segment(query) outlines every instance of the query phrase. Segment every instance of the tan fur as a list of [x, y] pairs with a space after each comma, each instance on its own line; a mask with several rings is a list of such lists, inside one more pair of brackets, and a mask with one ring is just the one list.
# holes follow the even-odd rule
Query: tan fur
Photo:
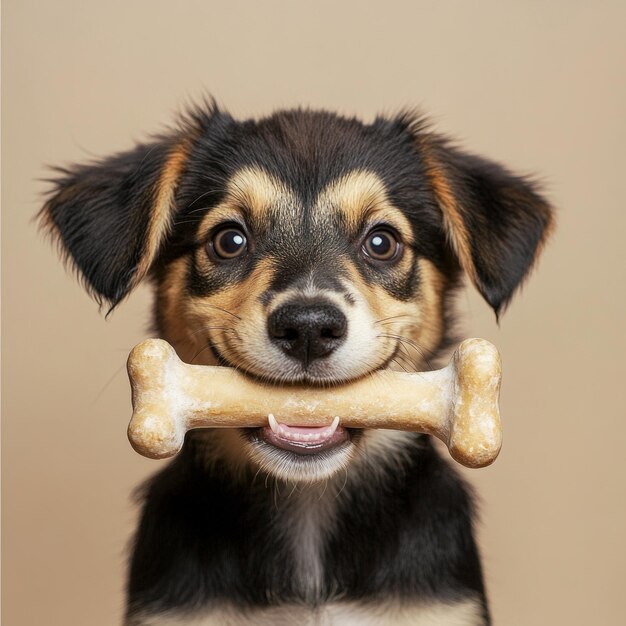
[[162, 328], [162, 337], [168, 341], [176, 350], [181, 359], [191, 363], [202, 337], [195, 337], [193, 329], [189, 325], [185, 310], [188, 298], [185, 288], [187, 282], [188, 268], [191, 259], [188, 255], [178, 259], [169, 265], [163, 281], [158, 287], [157, 296], [157, 305]]
[[[377, 340], [380, 344], [380, 352], [388, 356], [392, 353], [399, 338], [410, 338], [410, 329], [417, 321], [419, 314], [419, 308], [415, 301], [400, 302], [379, 285], [366, 283], [356, 268], [350, 264], [347, 268], [350, 276], [349, 285], [352, 292], [356, 291], [366, 302], [373, 315]], [[417, 369], [418, 363], [414, 349], [409, 344], [400, 342], [401, 347], [390, 368], [398, 371]]]
[[339, 212], [343, 214], [348, 229], [353, 232], [366, 220], [370, 222], [383, 221], [395, 227], [406, 242], [412, 242], [413, 238], [412, 230], [409, 222], [402, 212], [391, 203], [388, 197], [385, 185], [379, 176], [371, 172], [365, 171], [354, 171], [329, 184], [318, 196], [316, 204], [316, 213], [327, 212]]
[[229, 181], [224, 199], [205, 216], [198, 229], [197, 237], [199, 242], [205, 241], [209, 231], [220, 223], [231, 220], [239, 216], [243, 217], [242, 213], [248, 212], [257, 220], [262, 221], [267, 218], [267, 213], [276, 209], [297, 206], [295, 198], [285, 185], [260, 168], [248, 167], [237, 172]]
[[185, 616], [174, 614], [142, 618], [129, 622], [126, 626], [330, 626], [485, 626], [478, 601], [468, 600], [446, 603], [438, 602], [414, 604], [408, 605], [348, 602], [344, 603], [334, 602], [317, 609], [313, 609], [292, 605], [247, 611], [230, 606], [220, 607], [203, 615]]
[[[215, 364], [211, 351], [206, 347], [209, 336], [223, 353], [235, 363], [243, 365], [235, 338], [245, 338], [253, 341], [256, 336], [265, 335], [265, 321], [258, 297], [266, 288], [271, 277], [267, 261], [261, 261], [250, 276], [242, 282], [220, 291], [209, 298], [190, 297], [185, 291], [190, 257], [183, 257], [172, 263], [168, 268], [164, 282], [159, 287], [159, 303], [164, 324], [164, 338], [174, 346], [182, 360], [196, 364]], [[203, 251], [199, 250], [197, 254], [204, 255]]]
[[244, 341], [252, 352], [258, 349], [263, 349], [266, 332], [266, 320], [259, 297], [268, 287], [273, 274], [270, 261], [264, 259], [259, 261], [251, 274], [240, 283], [219, 291], [210, 298], [187, 298], [187, 302], [181, 304], [185, 309], [185, 316], [194, 330], [199, 330], [203, 325], [217, 327], [207, 335], [197, 335], [205, 340], [208, 335], [218, 344], [220, 352], [232, 362], [245, 367], [252, 365], [246, 362], [248, 357], [240, 351], [240, 344]]
[[427, 175], [430, 181], [433, 191], [442, 211], [444, 224], [448, 239], [452, 246], [463, 268], [472, 281], [477, 285], [477, 277], [471, 253], [470, 237], [462, 217], [462, 209], [459, 205], [455, 194], [445, 173], [444, 167], [439, 163], [428, 138], [424, 136], [420, 141], [421, 152]]
[[262, 216], [276, 204], [277, 199], [285, 196], [292, 197], [284, 184], [262, 169], [254, 167], [248, 167], [237, 172], [228, 183], [229, 196], [240, 205], [244, 206], [254, 214]]
[[157, 254], [161, 244], [169, 231], [174, 208], [174, 198], [177, 185], [187, 162], [192, 141], [191, 137], [185, 137], [171, 151], [166, 162], [162, 168], [155, 192], [155, 202], [152, 208], [147, 233], [147, 239], [143, 256], [133, 278], [133, 286], [137, 285], [145, 276], [149, 270]]
[[420, 279], [418, 300], [419, 306], [419, 316], [416, 324], [412, 329], [410, 336], [415, 343], [424, 351], [421, 355], [422, 363], [427, 360], [429, 354], [435, 351], [442, 339], [444, 331], [443, 306], [443, 298], [447, 281], [445, 277], [432, 262], [424, 258], [419, 258], [418, 263], [419, 275]]
[[[313, 222], [324, 219], [326, 215], [339, 212], [344, 216], [348, 229], [352, 231], [359, 227], [365, 217], [372, 222], [378, 219], [389, 223], [397, 229], [405, 241], [411, 243], [413, 238], [410, 224], [404, 215], [389, 201], [384, 183], [376, 174], [364, 171], [356, 171], [330, 183], [318, 196], [312, 212]], [[281, 215], [285, 219], [295, 216], [301, 208], [294, 194], [280, 181], [258, 168], [249, 167], [238, 171], [228, 183], [225, 198], [205, 216], [198, 230], [198, 240], [202, 241], [213, 227], [240, 214], [243, 208], [258, 220], [265, 220], [269, 211]]]

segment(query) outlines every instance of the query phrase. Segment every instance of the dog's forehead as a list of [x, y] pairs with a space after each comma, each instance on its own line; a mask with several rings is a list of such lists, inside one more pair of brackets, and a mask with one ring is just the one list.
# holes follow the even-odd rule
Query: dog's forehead
[[356, 169], [330, 179], [318, 189], [312, 189], [303, 179], [302, 184], [305, 189], [279, 177], [258, 166], [246, 166], [235, 172], [227, 184], [227, 196], [238, 205], [246, 209], [253, 221], [261, 223], [276, 219], [282, 222], [307, 220], [311, 224], [339, 220], [348, 226], [355, 226], [368, 210], [381, 209], [389, 205], [387, 188], [383, 179], [376, 173], [363, 169]]
[[382, 169], [391, 152], [397, 151], [399, 146], [397, 133], [390, 133], [386, 127], [381, 125], [367, 125], [355, 119], [349, 119], [330, 113], [296, 110], [281, 112], [252, 124], [246, 123], [240, 125], [236, 143], [241, 147], [240, 157], [260, 166], [287, 181], [294, 187], [301, 187], [301, 176], [304, 172], [312, 192], [318, 191], [332, 179], [355, 169]]
[[225, 222], [244, 220], [257, 239], [259, 253], [285, 252], [296, 241], [307, 248], [299, 253], [317, 258], [347, 250], [348, 244], [356, 240], [371, 223], [388, 223], [410, 242], [420, 232], [420, 239], [436, 251], [428, 242], [438, 240], [439, 219], [415, 137], [405, 124], [398, 121], [380, 119], [368, 124], [329, 113], [297, 110], [282, 112], [261, 120], [241, 122], [231, 120], [217, 137], [207, 137], [198, 143], [180, 191], [182, 233], [187, 224], [194, 228], [193, 242], [204, 241], [210, 232]]
[[[406, 181], [419, 179], [420, 164], [413, 138], [405, 127], [380, 120], [371, 124], [325, 112], [293, 110], [280, 112], [262, 120], [237, 123], [230, 129], [218, 155], [214, 155], [211, 160], [220, 160], [228, 183], [244, 171], [261, 170], [268, 175], [265, 181], [258, 176], [256, 182], [260, 190], [269, 179], [290, 190], [304, 206], [310, 206], [323, 191], [333, 187], [338, 191], [338, 181], [342, 181], [342, 187], [363, 187], [368, 185], [363, 173], [374, 174], [389, 190]], [[273, 185], [265, 185], [269, 191]], [[360, 174], [360, 180], [353, 175]]]

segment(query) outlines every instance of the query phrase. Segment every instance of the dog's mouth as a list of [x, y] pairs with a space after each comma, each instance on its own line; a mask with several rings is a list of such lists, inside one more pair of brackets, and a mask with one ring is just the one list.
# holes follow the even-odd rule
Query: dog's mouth
[[320, 427], [296, 426], [287, 425], [270, 416], [267, 426], [245, 429], [243, 433], [248, 442], [252, 456], [260, 466], [270, 473], [289, 481], [300, 480], [311, 482], [329, 477], [346, 465], [353, 454], [354, 445], [362, 434], [363, 430], [343, 427], [339, 423], [339, 419], [335, 418], [329, 425]]
[[248, 438], [259, 445], [268, 445], [297, 455], [308, 456], [337, 450], [350, 442], [358, 429], [347, 428], [339, 425], [339, 420], [337, 416], [330, 425], [321, 427], [299, 426], [291, 426], [280, 422], [270, 415], [268, 426], [246, 429]]
[[[266, 472], [289, 482], [297, 481], [314, 482], [328, 478], [347, 467], [359, 445], [360, 440], [366, 431], [358, 428], [348, 428], [341, 425], [339, 418], [329, 419], [329, 424], [321, 427], [313, 427], [301, 425], [289, 425], [272, 416], [268, 417], [267, 426], [252, 428], [242, 428], [239, 432], [243, 436], [249, 456], [258, 467]], [[348, 376], [344, 379], [333, 376], [318, 379], [305, 372], [297, 377], [291, 377], [286, 380], [284, 374], [275, 378], [265, 371], [261, 378], [265, 383], [272, 382], [294, 384], [305, 382], [316, 385], [323, 384], [329, 386], [345, 383], [375, 371], [387, 368], [398, 352], [397, 344], [390, 355], [375, 367], [355, 377]], [[227, 357], [209, 340], [209, 346], [218, 364], [223, 366], [234, 367]], [[259, 378], [254, 372], [245, 367], [241, 366], [237, 368], [252, 378]]]
[[335, 418], [330, 426], [319, 427], [291, 426], [279, 422], [270, 413], [268, 426], [257, 429], [259, 439], [278, 448], [300, 455], [310, 455], [336, 448], [350, 440], [349, 430], [339, 425], [339, 417]]

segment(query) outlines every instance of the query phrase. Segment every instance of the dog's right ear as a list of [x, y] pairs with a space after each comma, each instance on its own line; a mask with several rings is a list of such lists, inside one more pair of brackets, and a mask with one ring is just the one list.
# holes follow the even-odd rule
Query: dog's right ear
[[185, 169], [192, 142], [191, 136], [181, 133], [97, 162], [68, 169], [59, 169], [61, 176], [55, 180], [50, 196], [39, 215], [40, 223], [58, 239], [68, 258], [79, 271], [89, 290], [99, 302], [106, 301], [113, 308], [136, 286], [147, 273], [169, 231], [174, 208], [174, 198], [177, 185]]
[[88, 290], [100, 304], [107, 302], [111, 310], [146, 276], [161, 251], [175, 220], [177, 189], [189, 168], [193, 153], [228, 135], [234, 121], [230, 115], [220, 110], [214, 99], [206, 97], [197, 105], [193, 105], [179, 118], [177, 130], [150, 143], [100, 161], [67, 169], [57, 168], [60, 173], [39, 216], [39, 224], [57, 239], [68, 261], [78, 270]]

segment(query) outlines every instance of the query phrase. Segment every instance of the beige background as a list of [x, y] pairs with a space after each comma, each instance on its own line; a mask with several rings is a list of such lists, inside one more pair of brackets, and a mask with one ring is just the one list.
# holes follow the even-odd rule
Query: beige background
[[125, 548], [135, 519], [130, 490], [161, 464], [135, 455], [125, 439], [130, 397], [123, 366], [128, 350], [146, 335], [150, 293], [143, 287], [106, 322], [32, 224], [48, 164], [71, 162], [129, 147], [132, 141], [162, 128], [186, 102], [210, 91], [237, 116], [261, 115], [276, 107], [303, 104], [364, 116], [413, 104], [424, 107], [440, 129], [460, 138], [465, 145], [524, 172], [540, 173], [559, 212], [559, 227], [535, 274], [497, 328], [489, 309], [471, 288], [459, 299], [467, 336], [484, 336], [500, 346], [506, 371], [501, 401], [506, 441], [499, 461], [488, 469], [464, 472], [482, 496], [482, 521], [479, 532], [496, 625], [622, 624], [626, 567], [624, 439], [626, 432], [623, 355], [625, 351], [626, 108], [625, 2], [489, 2], [277, 2], [13, 0], [3, 2], [3, 233], [3, 539], [4, 625], [109, 625], [118, 623], [123, 603]]

